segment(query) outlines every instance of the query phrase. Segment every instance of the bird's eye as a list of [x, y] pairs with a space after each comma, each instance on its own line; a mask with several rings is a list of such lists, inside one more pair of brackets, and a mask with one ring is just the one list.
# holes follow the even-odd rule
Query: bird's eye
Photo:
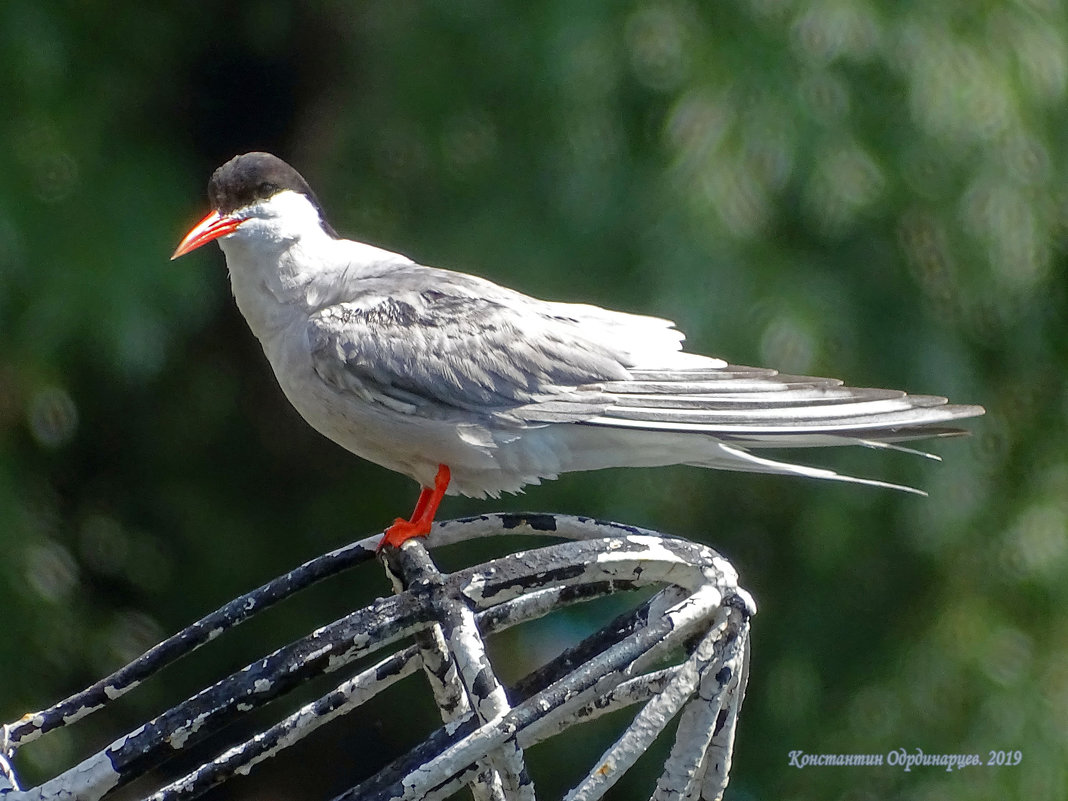
[[272, 182], [266, 181], [260, 184], [258, 188], [258, 193], [260, 197], [270, 197], [278, 191], [278, 186]]

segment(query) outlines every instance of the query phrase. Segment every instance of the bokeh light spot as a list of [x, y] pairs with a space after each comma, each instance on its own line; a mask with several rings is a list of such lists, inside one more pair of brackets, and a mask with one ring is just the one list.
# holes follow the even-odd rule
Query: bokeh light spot
[[40, 389], [31, 397], [28, 410], [28, 419], [32, 435], [37, 442], [48, 448], [57, 448], [67, 443], [73, 436], [77, 428], [78, 418], [77, 408], [73, 400], [67, 392], [59, 387], [52, 386]]
[[635, 74], [639, 81], [651, 88], [662, 91], [672, 90], [683, 81], [690, 69], [691, 56], [688, 44], [689, 34], [694, 24], [694, 15], [686, 13], [684, 18], [678, 6], [665, 4], [652, 4], [639, 7], [627, 21], [625, 31], [626, 42]]
[[53, 602], [60, 602], [67, 598], [78, 584], [79, 580], [77, 563], [69, 551], [58, 543], [49, 542], [30, 546], [26, 551], [24, 577], [26, 582], [41, 598]]
[[1019, 577], [1030, 579], [1044, 579], [1053, 580], [1057, 577], [1062, 577], [1068, 562], [1068, 511], [1063, 504], [1049, 502], [1035, 504], [1025, 509], [1006, 533], [1005, 544], [1005, 561], [1009, 569]]
[[1031, 637], [1017, 628], [1006, 627], [997, 631], [986, 640], [986, 655], [982, 661], [982, 669], [993, 681], [1006, 686], [1018, 685], [1025, 677], [1030, 668], [1032, 661], [1033, 643]]
[[[157, 621], [148, 615], [137, 611], [127, 610], [116, 615], [108, 629], [105, 639], [110, 662], [123, 664], [133, 660], [164, 638], [163, 630]], [[102, 673], [108, 668], [102, 665]]]
[[810, 371], [817, 349], [813, 333], [799, 320], [784, 313], [775, 317], [764, 330], [760, 340], [760, 354], [764, 363], [774, 365], [792, 373], [805, 373]]
[[847, 57], [858, 61], [873, 57], [880, 48], [883, 35], [882, 27], [872, 6], [861, 0], [810, 0], [803, 7], [796, 17], [792, 28], [792, 41], [796, 50], [806, 58], [822, 63], [828, 63], [838, 58]]

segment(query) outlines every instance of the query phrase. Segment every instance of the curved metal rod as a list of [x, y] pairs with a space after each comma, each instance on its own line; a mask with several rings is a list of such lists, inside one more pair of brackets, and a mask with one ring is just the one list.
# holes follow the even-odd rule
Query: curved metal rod
[[[338, 798], [443, 798], [466, 783], [484, 801], [534, 801], [534, 789], [523, 760], [523, 748], [591, 717], [599, 709], [645, 702], [636, 719], [569, 797], [582, 800], [602, 797], [673, 716], [681, 714], [676, 740], [655, 798], [718, 797], [725, 785], [737, 713], [745, 688], [748, 618], [756, 610], [729, 563], [708, 547], [629, 526], [566, 515], [483, 515], [438, 524], [426, 544], [437, 547], [476, 538], [509, 534], [548, 535], [572, 541], [521, 552], [447, 575], [438, 573], [420, 541], [386, 553], [399, 593], [350, 614], [234, 673], [122, 738], [98, 754], [34, 789], [18, 790], [12, 769], [3, 801], [44, 801], [71, 796], [92, 801], [154, 768], [174, 754], [300, 684], [413, 635], [418, 643], [383, 659], [322, 698], [155, 793], [153, 799], [190, 798], [269, 757], [423, 665], [448, 728], [431, 735], [423, 745]], [[298, 590], [372, 557], [377, 535], [320, 557], [228, 604], [147, 652], [133, 663], [75, 696], [4, 728], [6, 753], [109, 702], [169, 663]], [[488, 634], [592, 597], [654, 584], [666, 589], [507, 690], [495, 677], [482, 640]], [[641, 675], [645, 665], [678, 645], [688, 646], [686, 659], [678, 666]]]

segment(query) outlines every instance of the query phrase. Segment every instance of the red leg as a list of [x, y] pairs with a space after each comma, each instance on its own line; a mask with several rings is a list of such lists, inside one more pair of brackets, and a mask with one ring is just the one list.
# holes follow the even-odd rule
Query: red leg
[[379, 550], [387, 544], [398, 548], [405, 540], [415, 537], [425, 537], [429, 532], [438, 508], [444, 496], [451, 477], [449, 468], [442, 463], [438, 468], [433, 488], [423, 488], [412, 515], [408, 521], [398, 517], [386, 531], [378, 547]]
[[413, 512], [409, 520], [414, 521], [418, 520], [425, 512], [427, 506], [431, 501], [434, 490], [423, 486]]

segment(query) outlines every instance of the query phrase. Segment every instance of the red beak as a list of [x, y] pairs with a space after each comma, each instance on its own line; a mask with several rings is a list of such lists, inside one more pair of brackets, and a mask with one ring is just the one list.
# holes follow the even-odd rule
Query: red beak
[[217, 211], [213, 211], [193, 227], [181, 241], [171, 257], [171, 261], [184, 255], [220, 237], [233, 233], [244, 220], [230, 216], [222, 215]]

